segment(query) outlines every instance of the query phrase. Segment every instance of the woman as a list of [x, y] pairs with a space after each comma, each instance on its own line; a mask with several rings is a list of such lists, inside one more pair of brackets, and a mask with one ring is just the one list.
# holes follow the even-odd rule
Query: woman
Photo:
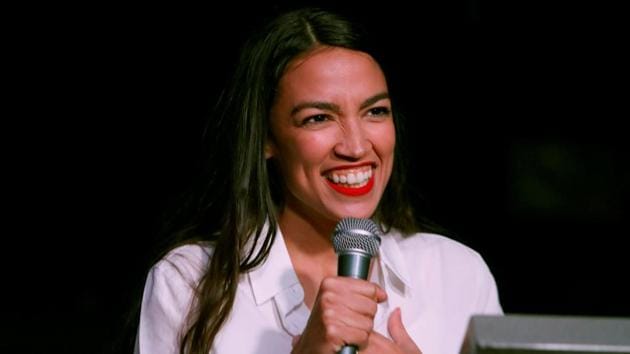
[[[197, 239], [172, 250], [150, 270], [145, 287], [136, 346], [136, 353], [335, 353], [346, 344], [356, 345], [361, 353], [426, 353], [458, 353], [469, 316], [474, 313], [501, 313], [493, 277], [480, 256], [469, 248], [436, 234], [419, 233], [404, 193], [401, 166], [396, 151], [396, 126], [386, 79], [378, 63], [368, 52], [357, 29], [337, 15], [314, 9], [303, 9], [280, 16], [252, 38], [243, 49], [232, 86], [223, 97], [216, 135], [232, 148], [227, 151], [217, 151], [215, 158], [230, 167], [212, 166], [210, 206], [201, 211], [198, 219], [186, 232]], [[337, 276], [337, 258], [329, 238], [337, 222], [343, 217], [372, 218], [384, 229], [379, 257], [373, 263], [369, 281]], [[221, 224], [208, 225], [209, 215], [218, 210]]]

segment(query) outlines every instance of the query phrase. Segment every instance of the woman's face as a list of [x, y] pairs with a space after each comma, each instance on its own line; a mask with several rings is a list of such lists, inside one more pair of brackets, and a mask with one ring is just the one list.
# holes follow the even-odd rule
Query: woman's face
[[290, 64], [280, 81], [271, 113], [271, 134], [265, 148], [266, 157], [273, 159], [284, 179], [285, 185], [285, 207], [296, 213], [317, 219], [322, 218], [335, 222], [344, 217], [368, 218], [374, 213], [391, 174], [394, 159], [395, 131], [386, 81], [383, 73], [377, 63], [366, 53], [335, 47], [324, 47], [296, 60]]

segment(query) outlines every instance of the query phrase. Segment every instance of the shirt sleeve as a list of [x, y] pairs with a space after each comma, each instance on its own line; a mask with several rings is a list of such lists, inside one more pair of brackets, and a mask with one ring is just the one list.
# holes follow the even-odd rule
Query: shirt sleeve
[[136, 341], [135, 354], [178, 354], [181, 337], [191, 305], [198, 276], [191, 265], [177, 260], [181, 255], [174, 255], [159, 262], [149, 271], [145, 285], [142, 300], [138, 331]]
[[498, 291], [496, 282], [489, 268], [480, 255], [479, 257], [481, 264], [479, 268], [478, 267], [480, 273], [479, 280], [478, 305], [479, 313], [491, 315], [499, 315], [503, 314], [503, 311], [499, 301]]

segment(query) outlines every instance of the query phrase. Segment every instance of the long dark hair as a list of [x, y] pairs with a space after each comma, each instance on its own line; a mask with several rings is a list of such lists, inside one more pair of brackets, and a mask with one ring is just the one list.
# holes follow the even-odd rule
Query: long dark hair
[[[273, 166], [264, 156], [264, 145], [269, 132], [268, 116], [274, 97], [276, 87], [288, 64], [299, 55], [321, 45], [342, 47], [372, 54], [360, 29], [342, 17], [319, 9], [302, 9], [283, 14], [267, 24], [263, 30], [255, 33], [244, 45], [230, 85], [221, 97], [207, 134], [212, 140], [208, 147], [211, 151], [204, 190], [194, 204], [197, 210], [194, 218], [179, 235], [185, 239], [211, 241], [214, 249], [209, 265], [198, 286], [193, 310], [190, 314], [180, 347], [180, 353], [208, 354], [216, 336], [232, 309], [240, 276], [262, 263], [268, 255], [276, 235], [277, 223], [277, 212], [283, 203], [282, 186]], [[373, 218], [383, 225], [395, 228], [406, 234], [417, 231], [414, 215], [404, 189], [404, 167], [400, 158], [398, 143], [392, 175]], [[400, 137], [400, 123], [396, 122], [397, 133]], [[253, 245], [263, 245], [259, 248], [249, 247]]]

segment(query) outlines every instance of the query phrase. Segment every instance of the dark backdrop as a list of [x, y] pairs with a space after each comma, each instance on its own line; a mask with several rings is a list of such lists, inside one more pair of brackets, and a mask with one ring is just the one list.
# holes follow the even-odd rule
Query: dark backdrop
[[[453, 0], [410, 5], [381, 4], [352, 4], [332, 6], [358, 17], [380, 32], [387, 43], [390, 80], [400, 91], [400, 106], [408, 118], [405, 151], [409, 156], [412, 197], [419, 211], [448, 229], [450, 236], [480, 251], [495, 274], [505, 312], [599, 316], [630, 316], [626, 286], [628, 269], [624, 247], [629, 191], [628, 142], [622, 124], [627, 118], [627, 75], [618, 36], [615, 10], [573, 3], [510, 5]], [[37, 13], [47, 20], [33, 29], [33, 55], [24, 63], [35, 77], [21, 82], [34, 93], [27, 109], [38, 107], [23, 119], [28, 134], [21, 141], [15, 170], [21, 173], [13, 189], [9, 224], [16, 229], [6, 250], [5, 338], [0, 345], [9, 352], [88, 353], [127, 352], [126, 342], [133, 336], [133, 308], [140, 299], [145, 273], [165, 243], [158, 235], [164, 215], [188, 187], [200, 164], [202, 124], [233, 64], [237, 46], [254, 23], [279, 6], [234, 4], [225, 8], [194, 8], [181, 5], [86, 8], [49, 17], [46, 8]]]

